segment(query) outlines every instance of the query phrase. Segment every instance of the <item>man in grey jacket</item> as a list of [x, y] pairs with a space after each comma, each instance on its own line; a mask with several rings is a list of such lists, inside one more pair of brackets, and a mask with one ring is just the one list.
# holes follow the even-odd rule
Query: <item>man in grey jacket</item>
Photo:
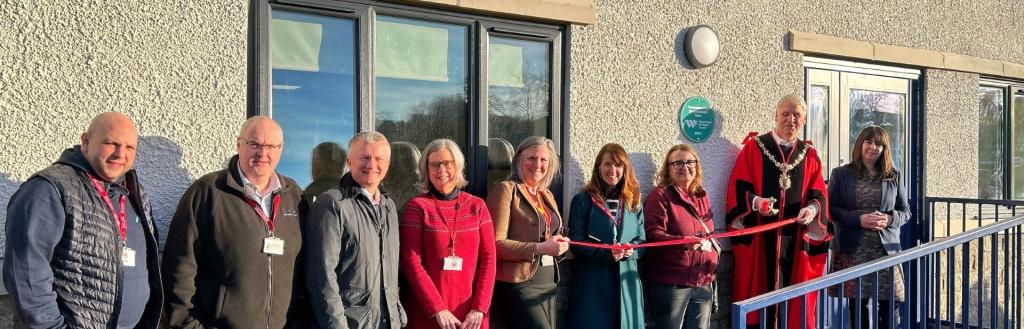
[[347, 161], [350, 172], [343, 177], [337, 186], [320, 195], [305, 218], [304, 251], [307, 266], [306, 283], [314, 315], [320, 328], [328, 329], [399, 328], [405, 325], [406, 317], [399, 300], [398, 284], [399, 242], [397, 209], [391, 198], [378, 187], [387, 173], [390, 160], [390, 147], [386, 137], [376, 131], [358, 133], [349, 141], [349, 156]]
[[15, 304], [20, 324], [32, 328], [156, 328], [160, 317], [162, 294], [157, 252], [156, 230], [153, 225], [148, 196], [138, 180], [132, 168], [136, 153], [137, 135], [134, 123], [124, 114], [110, 112], [97, 115], [81, 138], [81, 145], [64, 150], [57, 162], [30, 177], [12, 197], [8, 206], [7, 234], [3, 280]]

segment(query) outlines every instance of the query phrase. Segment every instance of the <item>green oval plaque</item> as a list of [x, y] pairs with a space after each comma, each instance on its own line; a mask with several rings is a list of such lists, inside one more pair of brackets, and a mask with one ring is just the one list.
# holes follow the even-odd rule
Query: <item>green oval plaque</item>
[[687, 99], [680, 108], [680, 127], [685, 137], [692, 142], [699, 143], [706, 141], [711, 135], [713, 131], [715, 123], [715, 118], [711, 102], [700, 96], [695, 96]]

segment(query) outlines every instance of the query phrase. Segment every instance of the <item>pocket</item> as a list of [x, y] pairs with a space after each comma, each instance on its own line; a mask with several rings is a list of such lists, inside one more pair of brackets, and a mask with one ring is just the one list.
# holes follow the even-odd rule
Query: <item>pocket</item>
[[351, 289], [342, 291], [341, 297], [343, 306], [347, 309], [351, 307], [365, 307], [370, 296], [369, 291], [363, 290], [358, 290]]

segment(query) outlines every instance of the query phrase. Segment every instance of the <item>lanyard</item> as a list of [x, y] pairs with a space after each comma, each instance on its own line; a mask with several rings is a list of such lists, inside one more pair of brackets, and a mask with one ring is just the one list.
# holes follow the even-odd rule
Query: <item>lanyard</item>
[[460, 195], [456, 197], [456, 202], [454, 206], [455, 213], [450, 226], [436, 199], [432, 195], [431, 199], [437, 211], [449, 234], [449, 240], [448, 251], [451, 256], [455, 256], [455, 240], [457, 232], [457, 221], [459, 217], [459, 213], [461, 201], [461, 192]]
[[623, 217], [622, 203], [620, 201], [620, 208], [617, 212], [617, 216], [613, 216], [610, 211], [604, 204], [605, 203], [594, 196], [591, 196], [591, 199], [595, 206], [599, 208], [603, 212], [604, 212], [614, 225], [615, 228], [617, 228], [621, 222]]
[[[539, 196], [536, 196], [529, 192], [527, 188], [527, 195], [530, 203], [537, 211], [540, 214], [544, 217], [546, 224], [546, 228], [549, 232], [552, 228], [552, 219], [550, 215], [545, 208], [545, 207], [540, 201]], [[540, 191], [537, 193], [540, 194]]]
[[273, 236], [274, 228], [274, 221], [280, 201], [280, 195], [276, 194], [273, 199], [272, 214], [274, 216], [268, 216], [264, 211], [261, 205], [255, 201], [248, 197], [244, 197], [244, 199], [253, 209], [256, 213], [266, 224], [268, 228], [270, 235]]
[[114, 217], [115, 222], [118, 227], [119, 234], [123, 244], [126, 244], [127, 226], [127, 217], [125, 209], [126, 203], [126, 196], [121, 194], [119, 201], [120, 211], [115, 211], [112, 200], [101, 182], [90, 174], [87, 174], [93, 186], [104, 201], [108, 209]]

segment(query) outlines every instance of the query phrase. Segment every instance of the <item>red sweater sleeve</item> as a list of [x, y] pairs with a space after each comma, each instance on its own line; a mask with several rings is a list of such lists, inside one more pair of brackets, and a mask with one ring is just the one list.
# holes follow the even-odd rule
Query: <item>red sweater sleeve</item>
[[425, 227], [425, 212], [417, 199], [412, 199], [406, 206], [400, 222], [400, 267], [409, 283], [409, 288], [413, 293], [418, 303], [428, 315], [433, 315], [448, 308], [447, 307], [431, 278], [422, 264], [424, 225]]
[[496, 252], [494, 230], [490, 214], [487, 208], [481, 204], [481, 210], [479, 215], [481, 223], [479, 230], [479, 251], [477, 269], [477, 274], [475, 291], [472, 303], [472, 309], [480, 311], [486, 314], [490, 309], [496, 272]]

